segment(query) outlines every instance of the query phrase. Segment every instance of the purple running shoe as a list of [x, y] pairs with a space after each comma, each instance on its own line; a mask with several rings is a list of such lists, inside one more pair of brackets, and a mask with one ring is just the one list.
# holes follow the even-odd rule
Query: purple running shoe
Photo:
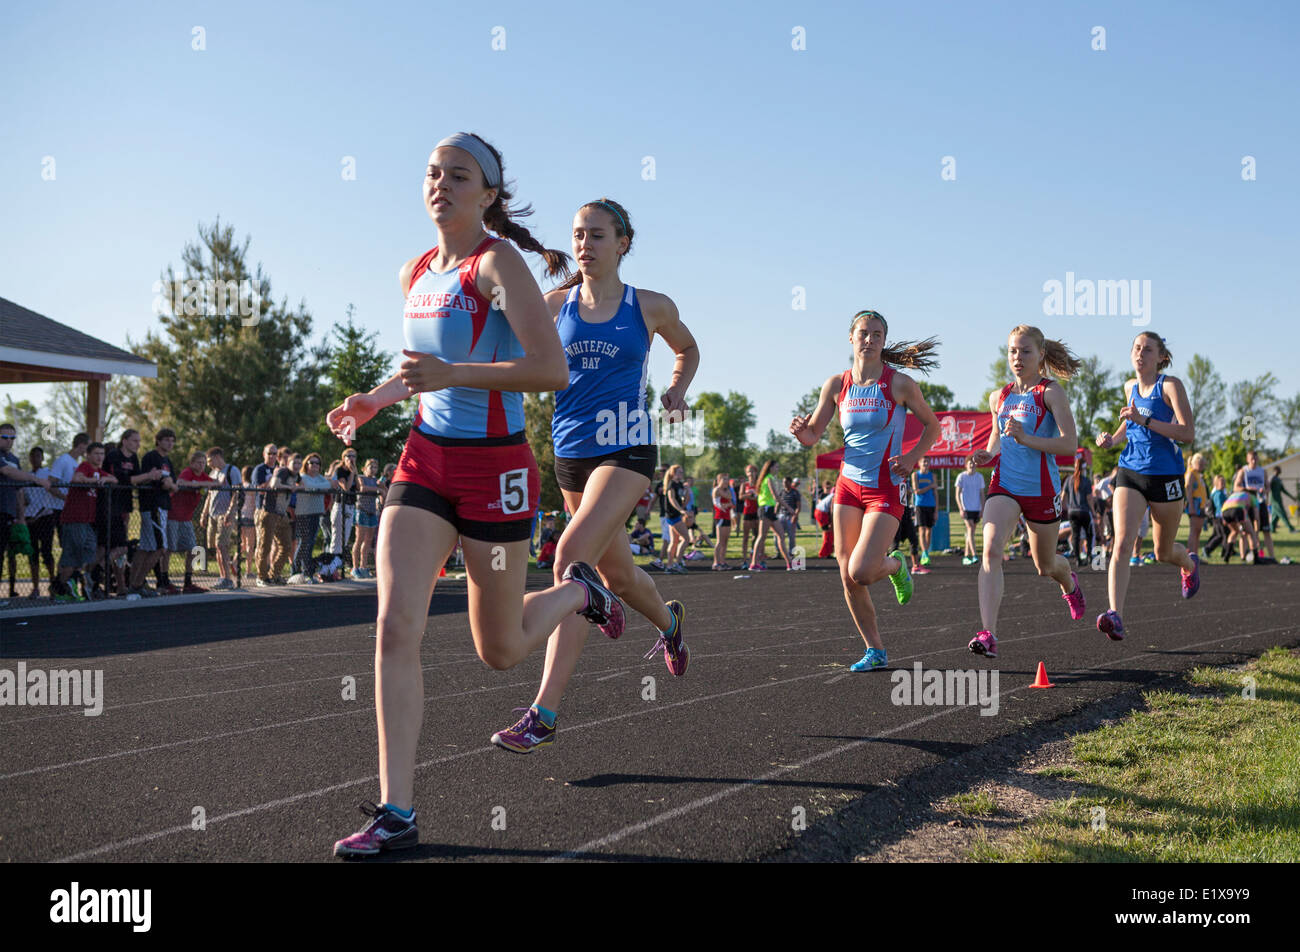
[[415, 847], [418, 843], [418, 831], [414, 811], [409, 821], [391, 810], [368, 800], [360, 805], [361, 812], [372, 819], [362, 830], [336, 842], [334, 846], [334, 856], [344, 858], [372, 856], [384, 851]]
[[557, 726], [548, 726], [542, 721], [539, 712], [534, 708], [514, 709], [525, 712], [520, 720], [510, 728], [493, 734], [491, 738], [491, 743], [503, 749], [522, 754], [526, 754], [539, 747], [554, 744], [554, 736], [557, 732]]
[[979, 654], [989, 658], [997, 658], [997, 640], [989, 631], [985, 630], [978, 633], [968, 644], [968, 648], [972, 653]]
[[1103, 632], [1109, 639], [1116, 641], [1124, 640], [1124, 626], [1118, 613], [1113, 610], [1109, 610], [1098, 616], [1096, 624], [1099, 631]]
[[1184, 599], [1189, 599], [1197, 593], [1200, 585], [1199, 570], [1200, 558], [1195, 554], [1191, 554], [1190, 557], [1194, 564], [1194, 570], [1192, 573], [1180, 572], [1181, 580], [1181, 594]]
[[686, 672], [689, 660], [689, 649], [684, 643], [682, 635], [685, 612], [684, 606], [678, 599], [665, 603], [676, 620], [676, 628], [672, 637], [668, 638], [661, 632], [659, 638], [643, 658], [649, 661], [661, 647], [663, 649], [665, 664], [673, 675], [680, 677]]
[[564, 581], [576, 581], [586, 589], [588, 598], [586, 607], [579, 612], [611, 639], [617, 639], [623, 632], [625, 625], [623, 606], [617, 596], [604, 586], [595, 570], [588, 564], [581, 562], [573, 562], [566, 569], [562, 577]]

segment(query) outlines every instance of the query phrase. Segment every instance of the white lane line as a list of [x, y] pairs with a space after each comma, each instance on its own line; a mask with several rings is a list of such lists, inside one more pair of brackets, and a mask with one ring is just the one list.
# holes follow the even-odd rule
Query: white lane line
[[[546, 862], [556, 862], [573, 859], [707, 806], [785, 774], [856, 749], [914, 726], [967, 709], [955, 706], [883, 731], [871, 737], [853, 741], [810, 757], [796, 764], [788, 765], [682, 805], [650, 819], [631, 825], [557, 856], [549, 858]], [[1069, 672], [1061, 677], [1075, 677], [1149, 656], [1158, 656], [1163, 651], [1153, 651], [1108, 661], [1105, 665], [1098, 665]], [[1223, 636], [1198, 643], [1175, 646], [1182, 650], [1291, 629], [1287, 626], [1232, 636]], [[1000, 692], [1000, 696], [1006, 696], [1030, 689], [1030, 685], [1023, 685], [1008, 691]]]
[[616, 678], [628, 673], [632, 669], [624, 669], [595, 679], [596, 682], [600, 682]]
[[[870, 742], [871, 738], [839, 747], [803, 762], [738, 785], [660, 816], [617, 832], [553, 859], [575, 858], [581, 853], [651, 827], [681, 814], [708, 804], [788, 771]], [[789, 684], [823, 676], [823, 671], [778, 681], [773, 681], [698, 698], [674, 702], [567, 727], [568, 732], [595, 727], [634, 717], [659, 714], [664, 710]], [[251, 806], [207, 819], [208, 824], [220, 823], [378, 780], [376, 774]], [[111, 843], [55, 861], [60, 862], [76, 862], [171, 835], [190, 832], [192, 828], [187, 824]], [[422, 762], [416, 765], [416, 771], [455, 760], [495, 751], [495, 747], [491, 745]], [[1292, 629], [1283, 627], [1218, 638], [1196, 644], [1171, 646], [1180, 650]], [[1071, 672], [1065, 677], [1102, 669], [1133, 659], [1162, 653], [1157, 651], [1139, 654], [1126, 659], [1109, 660], [1104, 664]], [[954, 708], [925, 717], [911, 723], [918, 724], [958, 710]], [[876, 736], [881, 738], [904, 728], [899, 727]], [[1026, 689], [1028, 685], [1002, 693], [1009, 694]], [[908, 656], [898, 660], [906, 661], [918, 656]], [[945, 651], [965, 650], [953, 648]]]
[[845, 672], [831, 678], [824, 683], [828, 685], [833, 684], [850, 676], [852, 672]]

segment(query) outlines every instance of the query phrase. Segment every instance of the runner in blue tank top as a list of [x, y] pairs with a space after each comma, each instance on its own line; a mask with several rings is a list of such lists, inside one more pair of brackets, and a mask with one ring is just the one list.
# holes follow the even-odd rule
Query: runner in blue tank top
[[1179, 566], [1182, 598], [1191, 598], [1199, 589], [1199, 557], [1175, 541], [1184, 508], [1184, 464], [1179, 443], [1190, 443], [1195, 437], [1189, 400], [1180, 379], [1162, 373], [1173, 359], [1162, 337], [1146, 330], [1135, 338], [1130, 356], [1136, 376], [1124, 384], [1127, 405], [1120, 412], [1121, 423], [1115, 433], [1099, 433], [1096, 444], [1103, 449], [1124, 444], [1119, 460], [1113, 501], [1115, 534], [1108, 574], [1109, 610], [1098, 617], [1096, 627], [1113, 640], [1121, 640], [1126, 632], [1121, 618], [1131, 569], [1128, 558], [1146, 509], [1150, 508], [1156, 560]]
[[[666, 412], [687, 410], [685, 396], [700, 361], [695, 341], [668, 296], [624, 284], [618, 272], [622, 259], [630, 250], [634, 234], [626, 208], [604, 197], [580, 207], [573, 222], [573, 251], [580, 273], [546, 296], [568, 360], [568, 388], [557, 394], [552, 426], [557, 481], [572, 518], [560, 540], [553, 569], [558, 580], [571, 563], [595, 565], [597, 572], [584, 567], [582, 576], [598, 579], [658, 628], [661, 635], [646, 657], [662, 648], [666, 665], [674, 676], [685, 674], [689, 658], [682, 631], [685, 609], [679, 601], [664, 602], [652, 578], [635, 564], [623, 525], [646, 490], [658, 462], [653, 420], [646, 405], [646, 379], [649, 350], [655, 333], [661, 336], [677, 355], [672, 378], [660, 401]], [[535, 700], [516, 724], [491, 736], [493, 744], [522, 754], [554, 742], [557, 709], [587, 637], [588, 627], [578, 618], [560, 623], [550, 641], [542, 683]]]
[[[418, 844], [413, 798], [416, 753], [425, 706], [420, 651], [436, 576], [459, 540], [465, 555], [470, 626], [479, 657], [494, 669], [510, 668], [544, 643], [562, 619], [579, 614], [617, 635], [623, 624], [622, 606], [589, 569], [577, 563], [549, 589], [525, 595], [531, 515], [538, 501], [538, 470], [524, 436], [520, 391], [549, 390], [567, 385], [564, 355], [543, 298], [521, 254], [510, 242], [544, 255], [552, 274], [566, 272], [564, 253], [546, 249], [510, 216], [500, 154], [478, 137], [462, 133], [441, 141], [430, 156], [424, 190], [425, 206], [438, 232], [438, 246], [408, 262], [400, 271], [407, 349], [399, 373], [369, 393], [353, 395], [326, 417], [331, 430], [346, 442], [380, 410], [419, 393], [420, 414], [410, 433], [381, 517], [377, 548], [378, 610], [375, 664], [381, 803], [362, 805], [370, 819], [362, 830], [335, 843], [335, 856], [359, 857]], [[504, 290], [505, 312], [491, 305], [496, 289]], [[489, 238], [485, 226], [508, 240]]]
[[970, 651], [991, 658], [997, 657], [997, 625], [1004, 584], [1002, 551], [1024, 515], [1030, 549], [1038, 574], [1058, 582], [1073, 620], [1082, 620], [1086, 606], [1082, 590], [1066, 559], [1057, 554], [1060, 516], [1059, 500], [1060, 482], [1055, 455], [1074, 455], [1077, 449], [1077, 433], [1066, 392], [1053, 377], [1070, 378], [1082, 364], [1059, 340], [1047, 340], [1038, 328], [1019, 324], [1008, 336], [1008, 364], [1014, 381], [989, 395], [992, 424], [987, 447], [970, 455], [976, 466], [985, 466], [997, 459], [984, 510], [984, 549], [977, 583], [982, 629], [967, 643]]
[[[890, 551], [903, 514], [899, 488], [940, 434], [940, 425], [913, 378], [894, 370], [894, 365], [924, 370], [937, 366], [935, 339], [886, 345], [888, 325], [879, 313], [869, 310], [856, 313], [849, 328], [854, 355], [851, 369], [832, 376], [823, 385], [817, 407], [811, 414], [793, 419], [789, 430], [803, 446], [814, 446], [820, 440], [834, 413], [838, 412], [845, 435], [844, 460], [836, 487], [832, 516], [835, 552], [848, 609], [867, 648], [863, 657], [849, 668], [856, 673], [889, 666], [868, 585], [889, 577], [900, 605], [909, 603], [914, 587], [901, 551]], [[925, 427], [912, 450], [902, 448], [906, 411], [911, 410]]]
[[912, 488], [915, 498], [916, 525], [919, 532], [921, 545], [921, 570], [917, 574], [928, 573], [931, 561], [929, 551], [931, 546], [933, 529], [936, 523], [936, 476], [930, 471], [928, 457], [922, 457], [917, 471], [912, 474]]

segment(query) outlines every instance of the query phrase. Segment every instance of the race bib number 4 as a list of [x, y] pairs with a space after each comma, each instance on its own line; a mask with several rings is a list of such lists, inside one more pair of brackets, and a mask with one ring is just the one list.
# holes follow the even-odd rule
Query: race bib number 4
[[1166, 483], [1167, 498], [1170, 500], [1176, 500], [1182, 497], [1182, 487], [1180, 481], [1174, 480]]
[[501, 473], [499, 477], [501, 510], [506, 514], [515, 514], [526, 512], [528, 508], [528, 488], [527, 483], [528, 469], [517, 469]]

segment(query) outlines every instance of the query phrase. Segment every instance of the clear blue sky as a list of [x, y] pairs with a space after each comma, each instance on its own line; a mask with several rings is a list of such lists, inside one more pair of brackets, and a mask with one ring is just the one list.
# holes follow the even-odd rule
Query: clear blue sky
[[[606, 193], [629, 207], [638, 237], [624, 280], [671, 295], [699, 341], [703, 360], [692, 391], [741, 389], [756, 400], [755, 441], [787, 425], [795, 400], [848, 363], [847, 320], [864, 306], [886, 314], [894, 337], [941, 336], [941, 369], [932, 376], [969, 403], [982, 393], [988, 362], [1012, 325], [1025, 321], [1121, 368], [1135, 329], [1127, 316], [1044, 316], [1043, 282], [1066, 278], [1151, 280], [1151, 327], [1167, 337], [1179, 371], [1193, 352], [1209, 353], [1228, 382], [1272, 370], [1286, 396], [1300, 390], [1294, 296], [1300, 249], [1297, 6], [1290, 3], [812, 4], [670, 4], [203, 3], [6, 5], [0, 16], [0, 295], [119, 346], [152, 327], [153, 283], [204, 221], [232, 222], [271, 277], [276, 296], [305, 302], [322, 337], [350, 303], [391, 353], [401, 349], [398, 266], [437, 241], [419, 197], [426, 156], [437, 139], [459, 129], [479, 131], [500, 148], [543, 241], [567, 249], [571, 216], [580, 203]], [[673, 364], [668, 347], [657, 340], [650, 375], [661, 390]], [[1242, 181], [1242, 156], [1255, 156], [1258, 180]], [[10, 387], [5, 392], [41, 402], [44, 388]], [[956, 180], [941, 180], [942, 157], [956, 158]], [[792, 287], [806, 288], [807, 310], [792, 310]], [[343, 156], [356, 157], [356, 181], [341, 178]], [[1105, 27], [1106, 51], [1093, 51], [1092, 27]], [[642, 180], [642, 157], [654, 156], [656, 179]], [[793, 27], [806, 29], [806, 50], [792, 50]], [[44, 157], [55, 158], [56, 180], [41, 179]], [[206, 50], [192, 50], [193, 27], [205, 29]], [[505, 27], [505, 51], [491, 49], [495, 26]]]

